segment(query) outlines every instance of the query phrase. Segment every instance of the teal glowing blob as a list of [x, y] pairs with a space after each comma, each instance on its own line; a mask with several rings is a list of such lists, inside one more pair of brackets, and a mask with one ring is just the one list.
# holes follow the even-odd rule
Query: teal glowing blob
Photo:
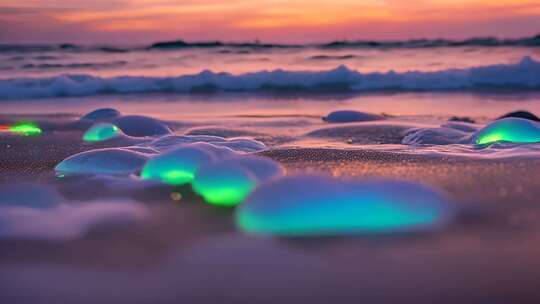
[[198, 171], [192, 183], [193, 190], [204, 198], [205, 201], [211, 204], [225, 206], [234, 206], [242, 202], [245, 198], [255, 187], [257, 182], [255, 177], [243, 168], [230, 163], [221, 163], [204, 168]]
[[481, 145], [499, 142], [530, 143], [540, 142], [540, 124], [530, 120], [519, 118], [504, 118], [493, 122], [481, 129], [473, 135], [474, 143]]
[[204, 145], [200, 143], [188, 144], [169, 151], [153, 158], [147, 161], [142, 170], [140, 175], [142, 179], [149, 180], [158, 180], [164, 183], [172, 185], [181, 185], [190, 183], [193, 179], [198, 169], [205, 164], [214, 161], [215, 157], [210, 150], [206, 149], [209, 144]]
[[108, 148], [92, 150], [76, 154], [67, 158], [61, 162], [55, 167], [56, 176], [82, 175], [116, 175], [121, 176], [130, 175], [138, 172], [144, 164], [148, 158], [148, 155], [139, 152], [118, 148]]
[[433, 229], [448, 221], [452, 213], [444, 196], [430, 188], [416, 183], [390, 180], [360, 181], [345, 181], [327, 177], [311, 176], [288, 176], [262, 184], [237, 208], [235, 217], [237, 225], [246, 233], [285, 236], [313, 236], [407, 232]]
[[116, 126], [112, 124], [108, 123], [99, 123], [94, 125], [84, 133], [83, 140], [89, 142], [95, 142], [102, 141], [114, 138], [120, 136], [122, 133], [120, 129]]
[[41, 128], [35, 123], [31, 122], [19, 122], [9, 127], [9, 131], [15, 133], [27, 136], [31, 136], [40, 135], [42, 132]]
[[270, 159], [248, 155], [240, 155], [228, 158], [216, 162], [208, 164], [200, 168], [195, 177], [192, 183], [193, 190], [204, 198], [206, 202], [216, 205], [227, 206], [235, 206], [243, 201], [259, 183], [283, 174], [283, 169], [278, 163]]

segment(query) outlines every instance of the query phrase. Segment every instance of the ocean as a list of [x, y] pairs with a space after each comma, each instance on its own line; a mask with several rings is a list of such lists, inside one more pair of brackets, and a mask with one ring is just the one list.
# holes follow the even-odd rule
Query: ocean
[[209, 43], [203, 44], [157, 43], [153, 45], [124, 47], [117, 46], [37, 45], [0, 45], [0, 99], [32, 99], [73, 96], [89, 96], [101, 94], [169, 93], [196, 94], [217, 94], [228, 92], [337, 94], [348, 93], [356, 94], [368, 92], [447, 91], [457, 92], [464, 91], [538, 90], [540, 86], [540, 49], [536, 38], [522, 41], [474, 40], [462, 42], [431, 40], [395, 42], [383, 44], [352, 42], [315, 45], [281, 45]]

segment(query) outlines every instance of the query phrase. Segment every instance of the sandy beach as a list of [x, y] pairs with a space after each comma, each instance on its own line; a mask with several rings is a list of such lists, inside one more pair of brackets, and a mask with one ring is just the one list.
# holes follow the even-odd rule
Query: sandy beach
[[[461, 144], [443, 145], [405, 145], [401, 142], [413, 129], [443, 126], [449, 117], [397, 115], [378, 121], [339, 123], [324, 122], [317, 114], [303, 115], [294, 109], [275, 114], [255, 113], [235, 116], [212, 114], [205, 120], [185, 112], [175, 121], [165, 114], [167, 124], [176, 135], [191, 136], [208, 135], [259, 141], [267, 147], [252, 154], [271, 159], [283, 167], [286, 175], [325, 175], [337, 180], [382, 178], [411, 181], [444, 192], [455, 212], [451, 221], [442, 226], [427, 231], [304, 237], [274, 237], [245, 234], [235, 223], [235, 208], [213, 206], [192, 191], [191, 186], [173, 186], [159, 183], [147, 184], [123, 177], [75, 176], [58, 177], [54, 168], [66, 158], [84, 151], [144, 144], [145, 140], [124, 138], [92, 142], [82, 140], [88, 125], [80, 121], [81, 113], [52, 114], [30, 112], [22, 114], [1, 115], [2, 125], [30, 119], [43, 127], [43, 133], [35, 136], [4, 132], [0, 141], [3, 152], [0, 156], [2, 185], [44, 186], [58, 192], [65, 200], [65, 204], [77, 206], [100, 201], [132, 201], [145, 207], [144, 219], [124, 222], [120, 219], [91, 227], [82, 234], [68, 237], [39, 235], [4, 238], [0, 240], [0, 288], [3, 301], [16, 303], [37, 303], [42, 296], [52, 301], [92, 303], [113, 299], [118, 303], [147, 303], [156, 299], [164, 303], [205, 303], [214, 301], [267, 303], [301, 301], [324, 304], [331, 299], [352, 304], [357, 298], [384, 303], [430, 301], [441, 303], [506, 303], [525, 298], [525, 303], [534, 303], [538, 296], [535, 277], [540, 270], [535, 247], [539, 235], [536, 177], [540, 165], [533, 145], [527, 150], [513, 148], [507, 153], [470, 151]], [[473, 117], [487, 122], [495, 118]], [[356, 284], [364, 285], [360, 296]], [[486, 123], [472, 124], [480, 129]], [[496, 146], [483, 149], [503, 150]], [[121, 109], [131, 109], [126, 102]], [[255, 107], [265, 108], [263, 102]], [[383, 291], [392, 288], [392, 294]]]

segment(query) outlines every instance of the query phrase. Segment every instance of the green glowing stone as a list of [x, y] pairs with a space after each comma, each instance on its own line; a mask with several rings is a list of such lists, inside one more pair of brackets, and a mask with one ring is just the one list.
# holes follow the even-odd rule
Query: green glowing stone
[[236, 210], [235, 218], [238, 226], [245, 232], [252, 234], [287, 236], [308, 236], [388, 233], [422, 231], [439, 227], [450, 218], [450, 209], [445, 198], [436, 191], [416, 183], [390, 180], [366, 181], [348, 181], [316, 176], [288, 176], [261, 184]]
[[9, 129], [11, 132], [21, 134], [26, 136], [33, 135], [38, 135], [42, 133], [42, 131], [36, 123], [28, 122], [20, 122], [22, 123], [17, 123], [11, 126], [10, 127]]
[[204, 198], [206, 202], [216, 205], [225, 206], [234, 206], [242, 202], [246, 197], [255, 187], [257, 183], [256, 178], [249, 172], [243, 168], [233, 163], [228, 162], [225, 162], [214, 165], [208, 166], [197, 172], [196, 176], [192, 183], [193, 190]]
[[474, 136], [474, 142], [480, 145], [489, 144], [497, 142], [504, 142], [527, 143], [540, 142], [540, 125], [536, 122], [530, 120], [518, 118], [505, 118], [493, 122], [478, 131]]
[[197, 170], [203, 165], [214, 160], [213, 156], [210, 152], [206, 151], [195, 144], [191, 144], [177, 148], [155, 157], [147, 161], [142, 170], [140, 175], [142, 179], [149, 180], [158, 180], [164, 183], [172, 185], [181, 185], [190, 183], [193, 179]]
[[108, 123], [99, 123], [94, 125], [84, 133], [83, 140], [89, 142], [95, 142], [102, 141], [117, 137], [117, 136], [121, 135], [120, 129], [116, 126], [112, 124]]

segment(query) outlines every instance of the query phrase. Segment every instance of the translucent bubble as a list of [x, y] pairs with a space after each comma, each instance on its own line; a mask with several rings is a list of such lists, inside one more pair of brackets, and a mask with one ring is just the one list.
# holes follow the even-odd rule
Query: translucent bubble
[[83, 140], [89, 142], [95, 142], [102, 141], [117, 137], [122, 135], [122, 131], [116, 126], [112, 124], [108, 123], [99, 123], [94, 125], [84, 133]]
[[540, 127], [538, 123], [530, 120], [519, 118], [504, 118], [490, 123], [473, 135], [474, 143], [481, 145], [504, 141], [505, 142], [525, 143], [540, 142]]
[[143, 144], [152, 147], [160, 151], [165, 151], [190, 143], [202, 142], [211, 144], [215, 146], [225, 147], [238, 152], [258, 152], [266, 149], [266, 146], [261, 142], [252, 139], [242, 138], [226, 139], [218, 136], [200, 135], [166, 135], [152, 141], [152, 142]]
[[178, 148], [174, 149], [148, 160], [142, 169], [141, 174], [141, 179], [147, 179], [158, 180], [170, 185], [181, 185], [189, 183], [193, 180], [196, 172], [201, 166], [214, 160], [218, 157], [212, 151], [211, 144], [196, 143], [194, 144], [187, 144]]
[[82, 120], [99, 121], [114, 119], [115, 118], [121, 116], [121, 114], [118, 110], [111, 108], [102, 108], [94, 110], [88, 113], [82, 117], [81, 118]]
[[434, 229], [447, 222], [452, 213], [445, 197], [435, 190], [419, 184], [410, 182], [386, 180], [366, 181], [347, 181], [317, 176], [289, 176], [265, 183], [258, 187], [236, 211], [236, 222], [241, 229], [249, 233], [291, 236], [326, 235], [334, 235], [405, 232]]
[[257, 181], [255, 177], [248, 171], [243, 168], [231, 163], [222, 163], [209, 166], [197, 173], [192, 185], [194, 191], [202, 196], [206, 202], [217, 205], [228, 206], [234, 206], [242, 202], [249, 193], [255, 188]]
[[105, 149], [97, 149], [76, 154], [67, 158], [57, 165], [55, 169], [57, 176], [76, 175], [129, 175], [138, 172], [148, 158], [148, 155], [138, 152], [117, 148], [109, 148]]
[[228, 206], [235, 206], [243, 201], [259, 183], [283, 174], [283, 170], [279, 164], [271, 160], [266, 158], [244, 155], [240, 155], [208, 164], [200, 168], [197, 172], [192, 184], [193, 190], [204, 198], [206, 202], [217, 205]]

